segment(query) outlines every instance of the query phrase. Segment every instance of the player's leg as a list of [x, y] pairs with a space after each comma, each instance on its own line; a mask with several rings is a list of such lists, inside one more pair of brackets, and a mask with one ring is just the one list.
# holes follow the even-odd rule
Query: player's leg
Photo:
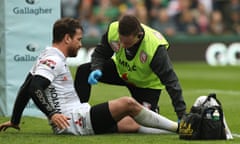
[[145, 88], [141, 88], [129, 85], [127, 86], [130, 92], [132, 97], [142, 105], [147, 108], [150, 109], [155, 112], [159, 113], [159, 110], [158, 103], [161, 92], [161, 90]]
[[123, 133], [138, 133], [138, 131], [140, 127], [140, 125], [133, 120], [130, 116], [126, 116], [117, 123], [118, 131], [118, 132]]
[[[145, 107], [157, 113], [159, 112], [158, 102], [159, 100], [159, 96], [161, 92], [161, 90], [157, 90], [144, 88], [140, 88], [129, 85], [127, 85], [128, 88], [133, 98], [136, 100]], [[140, 125], [138, 125], [131, 117], [127, 117], [123, 119], [118, 123], [118, 125], [119, 131], [122, 132], [129, 131], [130, 126], [137, 124], [139, 128], [137, 132], [140, 133], [149, 133], [154, 134], [152, 133], [165, 134], [169, 134], [169, 131], [162, 130], [158, 129], [151, 128]]]
[[136, 101], [133, 99], [129, 97], [125, 97], [110, 101], [109, 102], [109, 109], [112, 116], [116, 121], [120, 121], [122, 119], [127, 116], [131, 116], [136, 122], [143, 126], [156, 128], [163, 129], [175, 132], [177, 129], [178, 125], [177, 123], [166, 118], [152, 111], [147, 109], [142, 106]]
[[[119, 132], [122, 133], [127, 133], [138, 132], [138, 131], [140, 128], [139, 124], [136, 123], [132, 118], [128, 116], [122, 119], [126, 119], [125, 118], [128, 120], [121, 120], [121, 121], [117, 123], [117, 120], [113, 119], [112, 115], [109, 108], [110, 104], [109, 106], [109, 103], [115, 104], [115, 100], [108, 103], [104, 103], [96, 105], [91, 108], [90, 113], [91, 121], [93, 129], [96, 134], [109, 133]], [[125, 111], [125, 109], [123, 109], [121, 110]], [[120, 106], [115, 107], [116, 108]], [[118, 102], [120, 102], [119, 100]]]
[[[114, 64], [113, 60], [108, 60], [104, 65], [104, 69], [103, 74], [104, 72], [103, 76], [98, 80], [104, 83], [112, 84], [117, 85], [126, 85], [126, 83], [120, 78], [116, 68], [115, 62]], [[122, 119], [122, 120], [118, 122], [118, 132], [124, 133], [125, 132], [131, 133], [132, 132], [138, 132], [141, 126], [134, 121], [131, 117], [128, 116]]]
[[117, 121], [113, 119], [113, 118], [109, 110], [109, 106], [108, 102], [107, 102], [92, 106], [90, 110], [90, 116], [92, 127], [96, 135], [97, 134], [110, 133], [114, 133], [118, 132], [117, 125]]
[[137, 133], [154, 134], [170, 134], [174, 133], [170, 131], [157, 128], [148, 127], [140, 125], [132, 118], [129, 116], [124, 117], [122, 120], [121, 119], [118, 123], [118, 132], [123, 133]]

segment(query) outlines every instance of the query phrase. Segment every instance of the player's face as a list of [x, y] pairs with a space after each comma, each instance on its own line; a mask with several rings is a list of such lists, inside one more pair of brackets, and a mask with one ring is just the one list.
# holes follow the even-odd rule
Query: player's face
[[73, 57], [77, 56], [78, 51], [82, 46], [82, 36], [83, 34], [81, 29], [77, 29], [75, 35], [74, 35], [72, 39], [71, 37], [71, 42], [68, 49], [68, 57]]
[[137, 44], [138, 39], [136, 35], [131, 35], [127, 36], [119, 35], [120, 43], [120, 45], [124, 48], [128, 48], [132, 47], [136, 42]]

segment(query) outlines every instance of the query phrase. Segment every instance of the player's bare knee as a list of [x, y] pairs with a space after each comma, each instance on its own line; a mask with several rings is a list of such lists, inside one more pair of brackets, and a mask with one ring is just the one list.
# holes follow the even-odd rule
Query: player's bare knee
[[129, 105], [133, 105], [137, 102], [132, 98], [127, 96], [123, 97], [122, 96], [123, 102], [124, 100], [126, 104]]
[[122, 99], [126, 105], [126, 108], [127, 106], [129, 110], [134, 110], [135, 108], [139, 106], [139, 105], [136, 100], [131, 97], [129, 97], [125, 96], [127, 97], [122, 97]]

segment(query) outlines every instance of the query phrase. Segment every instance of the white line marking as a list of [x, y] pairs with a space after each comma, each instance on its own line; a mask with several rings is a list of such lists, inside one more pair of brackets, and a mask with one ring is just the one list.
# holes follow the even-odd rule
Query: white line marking
[[198, 89], [196, 90], [184, 90], [187, 92], [201, 93], [205, 93], [208, 92], [206, 93], [212, 92], [224, 94], [239, 95], [240, 93], [240, 91], [234, 90], [227, 90], [213, 89]]

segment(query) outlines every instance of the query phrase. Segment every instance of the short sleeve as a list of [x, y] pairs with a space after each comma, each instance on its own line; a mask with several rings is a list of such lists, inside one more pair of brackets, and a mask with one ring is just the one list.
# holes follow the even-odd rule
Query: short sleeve
[[49, 56], [50, 57], [46, 57], [38, 61], [38, 62], [33, 72], [35, 76], [36, 75], [40, 75], [48, 79], [52, 82], [57, 75], [59, 75], [59, 72], [60, 74], [63, 67], [64, 67], [64, 63], [62, 61], [59, 57]]

